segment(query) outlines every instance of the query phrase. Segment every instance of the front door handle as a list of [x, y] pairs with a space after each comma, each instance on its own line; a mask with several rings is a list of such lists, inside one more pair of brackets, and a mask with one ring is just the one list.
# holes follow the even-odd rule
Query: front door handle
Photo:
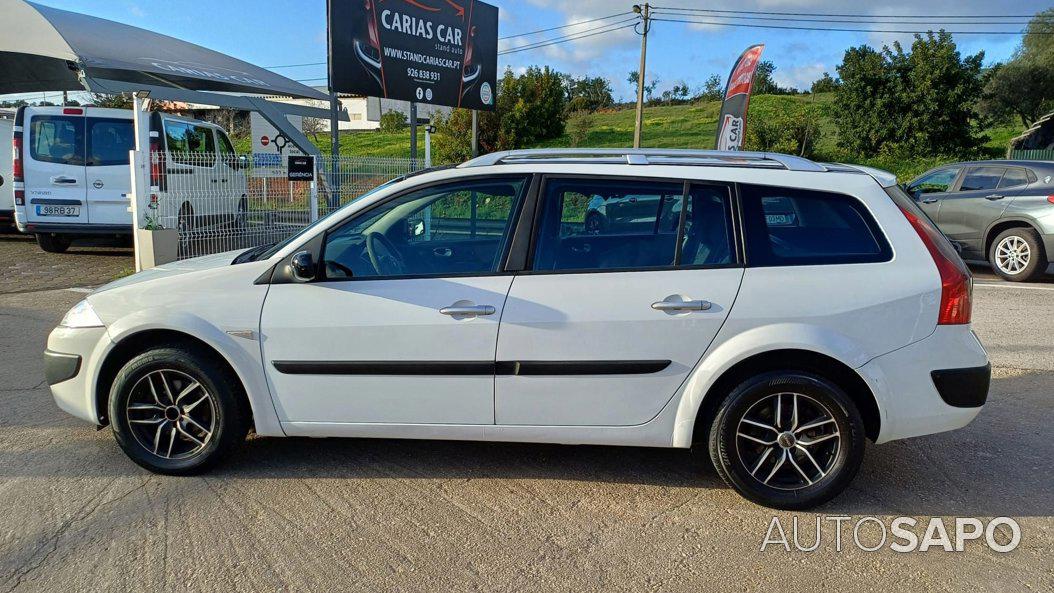
[[701, 300], [677, 301], [669, 301], [665, 300], [652, 303], [651, 308], [660, 311], [668, 312], [687, 311], [701, 311], [708, 310], [713, 306], [709, 301]]
[[922, 198], [921, 202], [926, 204], [930, 204], [938, 202], [938, 198]]
[[993, 201], [1002, 199], [1006, 196], [999, 194], [991, 194], [987, 196], [985, 196], [986, 201], [987, 200]]
[[453, 254], [453, 249], [449, 248], [433, 248], [433, 254], [438, 257], [451, 257]]
[[462, 305], [457, 304], [442, 308], [439, 312], [444, 315], [460, 317], [489, 316], [496, 313], [496, 307], [489, 305]]

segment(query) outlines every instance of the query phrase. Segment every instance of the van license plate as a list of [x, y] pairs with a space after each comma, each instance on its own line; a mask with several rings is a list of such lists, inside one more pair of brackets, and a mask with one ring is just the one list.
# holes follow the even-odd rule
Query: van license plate
[[80, 217], [80, 205], [36, 205], [36, 215], [41, 216], [72, 217]]

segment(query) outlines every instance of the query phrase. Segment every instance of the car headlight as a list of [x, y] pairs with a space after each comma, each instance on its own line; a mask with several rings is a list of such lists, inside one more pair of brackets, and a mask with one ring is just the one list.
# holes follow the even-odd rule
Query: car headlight
[[103, 323], [87, 300], [82, 300], [67, 312], [60, 323], [60, 326], [71, 328], [81, 328], [104, 327]]

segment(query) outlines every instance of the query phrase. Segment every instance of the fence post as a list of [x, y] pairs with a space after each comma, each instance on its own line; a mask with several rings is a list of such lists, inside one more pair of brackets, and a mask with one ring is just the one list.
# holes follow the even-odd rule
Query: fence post
[[311, 223], [318, 219], [318, 190], [317, 179], [321, 168], [320, 163], [315, 162], [314, 167], [315, 173], [310, 183], [309, 219]]

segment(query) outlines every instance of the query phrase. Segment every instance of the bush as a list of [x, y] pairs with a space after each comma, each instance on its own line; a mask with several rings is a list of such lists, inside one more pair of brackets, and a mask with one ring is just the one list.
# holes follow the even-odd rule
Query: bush
[[591, 113], [587, 111], [577, 111], [570, 115], [567, 126], [570, 138], [570, 143], [572, 147], [577, 147], [585, 140], [595, 124], [595, 119]]
[[748, 150], [767, 151], [791, 154], [812, 158], [823, 131], [819, 124], [822, 115], [818, 107], [810, 106], [798, 106], [773, 113], [769, 118], [748, 120], [745, 147]]
[[384, 133], [397, 133], [407, 128], [409, 124], [407, 115], [401, 112], [394, 110], [389, 110], [380, 117], [380, 131]]

